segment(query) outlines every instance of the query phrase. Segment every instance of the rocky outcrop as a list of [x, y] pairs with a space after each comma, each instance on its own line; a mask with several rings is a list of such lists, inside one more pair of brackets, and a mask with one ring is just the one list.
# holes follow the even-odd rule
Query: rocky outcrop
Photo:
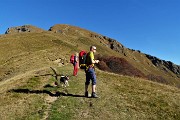
[[24, 26], [12, 27], [7, 29], [5, 33], [6, 34], [16, 33], [29, 32], [43, 32], [44, 30], [40, 28], [34, 27], [36, 26], [28, 25], [22, 25]]
[[125, 48], [124, 46], [114, 39], [104, 36], [103, 37], [104, 39], [108, 41], [108, 47], [109, 47], [113, 50], [117, 52], [123, 53], [123, 52]]
[[96, 34], [92, 34], [94, 33], [90, 34], [90, 37], [95, 38], [97, 38], [103, 40], [104, 39], [102, 35]]
[[176, 65], [170, 61], [164, 61], [163, 63], [165, 67], [166, 65], [166, 69], [167, 68], [173, 72], [174, 73], [178, 75], [180, 75], [180, 66]]
[[[136, 51], [141, 54], [144, 54], [144, 53], [141, 53], [141, 51], [137, 50], [130, 49], [125, 47], [120, 43], [116, 40], [102, 35], [96, 34], [91, 34], [91, 36], [89, 37], [97, 38], [101, 40], [105, 40], [107, 42], [105, 43], [107, 47], [111, 48], [113, 50], [122, 54], [124, 54], [124, 56], [128, 56], [127, 55], [125, 51]], [[170, 61], [168, 61], [162, 60], [154, 56], [153, 56], [146, 54], [145, 53], [146, 56], [146, 57], [157, 67], [162, 69], [166, 71], [169, 70], [176, 74], [179, 78], [180, 76], [180, 66], [176, 65]]]
[[109, 37], [98, 34], [95, 34], [91, 33], [90, 36], [92, 38], [94, 38], [106, 41], [106, 45], [113, 50], [118, 51], [116, 52], [120, 52], [123, 51], [124, 47], [124, 46], [114, 39], [110, 38]]
[[164, 66], [171, 71], [177, 75], [180, 75], [180, 66], [178, 65], [176, 65], [170, 61], [168, 61], [162, 60], [154, 56], [153, 56], [146, 54], [145, 54], [148, 59], [152, 61], [151, 62], [156, 66], [159, 67], [163, 65]]
[[[163, 65], [165, 68], [164, 70], [168, 71], [167, 70], [167, 69], [171, 71], [180, 77], [180, 66], [179, 66], [175, 64], [170, 61], [168, 61], [162, 60], [154, 56], [153, 56], [146, 54], [145, 54], [147, 58], [157, 67], [162, 68]], [[131, 51], [135, 51], [136, 50], [126, 48], [121, 44], [117, 41], [108, 37], [104, 36], [103, 37], [104, 39], [108, 41], [108, 47], [112, 48], [111, 49], [116, 51], [117, 52], [121, 52], [119, 53], [125, 54], [125, 49], [127, 49]], [[141, 53], [142, 52], [138, 50], [136, 51], [140, 53], [143, 54], [145, 53], [142, 53]]]
[[[172, 71], [174, 73], [180, 77], [180, 66], [175, 64], [170, 61], [168, 61], [162, 60], [154, 56], [153, 56], [146, 54], [145, 53], [146, 57], [157, 67], [162, 68], [163, 65], [164, 67], [163, 69], [167, 71], [168, 70]], [[108, 40], [108, 44], [107, 46], [111, 48], [113, 50], [120, 53], [125, 54], [125, 49], [127, 49], [131, 51], [136, 51], [136, 50], [126, 48], [121, 44], [117, 41], [108, 37], [104, 36], [103, 37], [107, 42]], [[144, 53], [141, 53], [142, 52], [138, 50], [137, 51], [138, 52], [142, 54], [145, 54]], [[101, 39], [103, 38], [101, 37], [100, 37]], [[100, 36], [95, 36], [98, 37]]]
[[108, 37], [106, 36], [101, 35], [99, 34], [91, 33], [90, 36], [92, 38], [99, 39], [100, 40], [100, 44], [101, 43], [115, 51], [120, 53], [124, 53], [124, 49], [126, 49], [123, 45], [116, 40]]
[[55, 29], [54, 26], [53, 27], [49, 27], [51, 28], [47, 31], [53, 31], [55, 33], [63, 33], [63, 31], [59, 29]]

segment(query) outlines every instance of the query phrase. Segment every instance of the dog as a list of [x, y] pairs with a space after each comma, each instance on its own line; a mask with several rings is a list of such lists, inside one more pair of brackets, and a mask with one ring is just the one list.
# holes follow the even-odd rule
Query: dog
[[69, 81], [68, 83], [69, 77], [67, 76], [62, 75], [59, 80], [58, 82], [56, 80], [55, 85], [59, 86], [59, 84], [58, 83], [63, 84], [61, 85], [62, 87], [65, 86], [63, 87], [69, 86]]
[[69, 86], [69, 81], [68, 83], [69, 77], [67, 76], [61, 76], [60, 81], [61, 84], [62, 82], [62, 86], [66, 86], [64, 87]]

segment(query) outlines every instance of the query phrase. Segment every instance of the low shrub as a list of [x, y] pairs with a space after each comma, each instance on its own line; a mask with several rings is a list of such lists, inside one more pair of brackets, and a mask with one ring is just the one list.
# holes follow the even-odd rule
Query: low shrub
[[98, 68], [104, 71], [112, 72], [115, 73], [125, 75], [139, 77], [145, 78], [145, 75], [139, 70], [130, 64], [126, 59], [112, 56], [107, 56], [109, 57], [105, 56], [104, 57], [102, 56], [97, 56], [97, 59], [101, 60], [100, 61], [99, 65], [98, 63], [97, 66]]

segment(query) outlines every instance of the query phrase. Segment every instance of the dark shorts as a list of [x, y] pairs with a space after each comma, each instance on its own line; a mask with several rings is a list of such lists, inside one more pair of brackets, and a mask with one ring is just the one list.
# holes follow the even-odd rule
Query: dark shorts
[[86, 72], [86, 80], [85, 85], [89, 85], [90, 84], [90, 80], [92, 80], [92, 85], [96, 85], [96, 77], [95, 73], [94, 68], [89, 68]]

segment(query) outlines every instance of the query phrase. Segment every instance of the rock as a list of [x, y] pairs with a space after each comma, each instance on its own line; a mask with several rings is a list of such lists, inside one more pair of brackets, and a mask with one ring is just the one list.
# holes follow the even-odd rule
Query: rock
[[111, 49], [117, 52], [123, 53], [123, 49], [124, 51], [125, 47], [117, 41], [111, 38], [104, 36], [102, 37], [107, 40], [109, 42], [108, 45]]
[[[163, 65], [164, 66], [169, 70], [176, 74], [176, 75], [180, 75], [180, 66], [178, 65], [176, 65], [170, 61], [168, 61], [162, 60], [156, 57], [146, 54], [145, 54], [148, 59], [152, 61], [151, 62], [156, 66], [159, 67]], [[168, 70], [163, 69], [166, 71]]]
[[29, 32], [43, 32], [44, 30], [40, 28], [34, 27], [36, 26], [28, 25], [22, 25], [24, 26], [12, 27], [7, 29], [5, 33], [6, 34], [16, 33]]

